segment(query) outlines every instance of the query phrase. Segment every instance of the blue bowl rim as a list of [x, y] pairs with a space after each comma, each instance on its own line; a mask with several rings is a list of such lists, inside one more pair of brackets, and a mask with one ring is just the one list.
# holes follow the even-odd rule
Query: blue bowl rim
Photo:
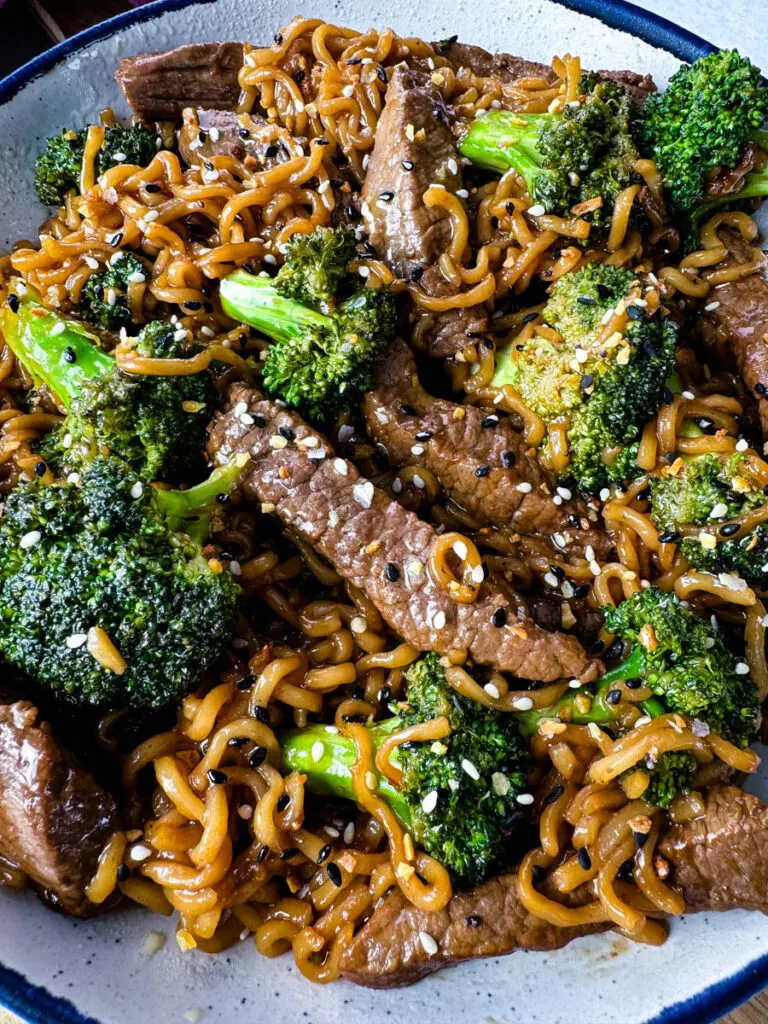
[[[554, 0], [561, 5], [578, 13], [596, 18], [608, 26], [631, 34], [688, 62], [717, 49], [714, 45], [663, 17], [641, 9], [626, 0]], [[9, 101], [24, 87], [74, 53], [131, 25], [150, 21], [167, 12], [213, 2], [217, 0], [156, 0], [144, 6], [122, 13], [68, 39], [29, 61], [0, 82], [0, 105]], [[732, 976], [713, 984], [689, 999], [668, 1006], [646, 1024], [712, 1024], [756, 994], [768, 984], [768, 954], [764, 954]], [[0, 1004], [32, 1024], [99, 1024], [94, 1019], [83, 1015], [71, 1001], [54, 996], [44, 988], [31, 983], [20, 973], [0, 965]]]

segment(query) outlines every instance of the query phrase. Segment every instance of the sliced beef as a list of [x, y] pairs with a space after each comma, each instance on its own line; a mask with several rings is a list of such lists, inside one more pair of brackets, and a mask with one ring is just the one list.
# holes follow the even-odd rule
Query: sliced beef
[[229, 156], [238, 161], [245, 161], [249, 156], [258, 169], [267, 169], [285, 161], [296, 155], [298, 144], [287, 130], [257, 115], [241, 114], [226, 110], [186, 108], [183, 112], [183, 122], [179, 137], [179, 151], [188, 165], [199, 164], [216, 156]]
[[[737, 367], [747, 387], [758, 400], [759, 411], [764, 436], [768, 436], [768, 402], [764, 397], [768, 389], [768, 279], [764, 267], [747, 277], [715, 287], [707, 298], [707, 306], [719, 303], [715, 308], [704, 312], [702, 325], [705, 335], [712, 333], [725, 339], [729, 344]], [[749, 245], [732, 232], [722, 232], [721, 236], [730, 250], [734, 262], [740, 263], [749, 260]]]
[[[582, 935], [602, 930], [605, 926], [559, 929], [527, 913], [517, 897], [517, 875], [510, 871], [472, 891], [455, 895], [444, 910], [432, 914], [415, 909], [397, 889], [387, 894], [342, 957], [342, 972], [352, 981], [372, 987], [393, 987], [411, 984], [427, 974], [465, 959], [501, 955], [520, 949], [554, 950]], [[768, 913], [768, 805], [732, 786], [716, 786], [707, 794], [705, 814], [694, 821], [670, 828], [658, 848], [671, 864], [671, 883], [682, 891], [689, 911], [706, 911], [744, 908]], [[434, 937], [439, 951], [430, 957], [420, 941], [420, 931]], [[570, 895], [573, 906], [585, 902], [588, 897], [583, 888]]]
[[436, 531], [360, 476], [352, 463], [335, 457], [329, 445], [294, 413], [238, 383], [229, 388], [227, 407], [212, 426], [208, 448], [212, 460], [221, 465], [238, 452], [249, 452], [252, 460], [241, 482], [247, 498], [266, 505], [287, 525], [302, 535], [345, 579], [368, 594], [392, 629], [420, 650], [465, 650], [478, 664], [492, 664], [519, 677], [549, 681], [567, 676], [592, 677], [600, 670], [573, 637], [542, 632], [532, 621], [518, 616], [519, 598], [503, 581], [490, 576], [482, 583], [477, 600], [471, 604], [459, 604], [433, 582], [427, 570], [428, 557], [437, 536]]
[[[494, 77], [499, 79], [503, 86], [512, 87], [519, 79], [534, 78], [543, 79], [553, 84], [557, 79], [550, 65], [542, 64], [504, 53], [491, 53], [477, 46], [452, 41], [449, 45], [439, 43], [433, 44], [439, 53], [447, 59], [455, 69], [465, 67], [480, 77]], [[656, 88], [650, 75], [642, 75], [626, 70], [597, 72], [602, 78], [611, 79], [624, 86], [636, 102], [643, 103]]]
[[660, 852], [671, 862], [675, 886], [682, 889], [689, 909], [693, 911], [706, 910], [712, 911], [738, 908], [768, 912], [768, 806], [756, 797], [733, 786], [716, 786], [707, 794], [705, 815], [690, 822], [672, 827], [659, 845]]
[[115, 78], [132, 109], [144, 121], [180, 119], [184, 108], [193, 107], [234, 110], [238, 103], [240, 92], [238, 74], [243, 62], [243, 44], [233, 42], [188, 43], [170, 50], [141, 54], [121, 59]]
[[[426, 207], [422, 197], [430, 185], [437, 184], [454, 193], [461, 188], [460, 162], [449, 120], [449, 112], [440, 94], [427, 75], [399, 64], [394, 70], [387, 89], [385, 106], [377, 126], [375, 142], [368, 166], [362, 192], [364, 221], [373, 247], [399, 278], [420, 279], [421, 287], [431, 295], [451, 295], [455, 290], [438, 269], [437, 260], [449, 245], [452, 233], [450, 217], [442, 207]], [[426, 350], [434, 357], [450, 357], [469, 343], [468, 334], [482, 333], [488, 324], [482, 308], [453, 310], [432, 315], [422, 337]]]
[[118, 825], [118, 814], [114, 800], [73, 757], [57, 743], [48, 724], [40, 720], [37, 708], [27, 701], [0, 704], [0, 852], [24, 871], [41, 891], [43, 898], [55, 908], [77, 916], [86, 916], [98, 909], [86, 899], [85, 890], [95, 873], [99, 857], [106, 843]]
[[[606, 930], [606, 925], [558, 928], [530, 914], [522, 905], [517, 895], [517, 874], [509, 873], [493, 879], [473, 891], [455, 894], [443, 911], [429, 913], [416, 909], [398, 889], [392, 891], [383, 900], [343, 954], [341, 965], [344, 977], [359, 984], [379, 988], [399, 987], [411, 984], [429, 974], [467, 959], [505, 955], [518, 949], [551, 951], [561, 948], [575, 938]], [[419, 938], [423, 931], [438, 943], [438, 952], [430, 957]], [[584, 902], [583, 894], [576, 893], [574, 902]]]
[[403, 340], [397, 340], [379, 371], [374, 389], [364, 396], [363, 406], [369, 434], [385, 448], [395, 465], [414, 464], [428, 467], [458, 504], [482, 522], [511, 528], [525, 534], [559, 535], [555, 548], [565, 552], [582, 551], [588, 543], [604, 554], [610, 546], [604, 533], [589, 528], [588, 508], [580, 501], [553, 500], [556, 494], [555, 480], [543, 471], [535, 453], [510, 423], [474, 407], [430, 397], [420, 385], [412, 353]]

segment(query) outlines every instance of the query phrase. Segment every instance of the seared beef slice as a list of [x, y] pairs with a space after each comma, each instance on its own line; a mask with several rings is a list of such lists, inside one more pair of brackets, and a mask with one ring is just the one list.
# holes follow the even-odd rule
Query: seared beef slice
[[248, 452], [253, 459], [241, 483], [247, 496], [275, 513], [285, 524], [305, 538], [345, 579], [369, 595], [389, 625], [407, 641], [422, 650], [450, 651], [464, 648], [477, 663], [494, 665], [519, 677], [549, 681], [568, 676], [593, 677], [598, 669], [573, 636], [545, 633], [530, 620], [515, 616], [521, 602], [503, 580], [487, 577], [474, 604], [459, 604], [433, 582], [427, 570], [428, 557], [437, 536], [435, 530], [359, 475], [353, 464], [334, 456], [330, 446], [294, 413], [238, 383], [230, 388], [226, 410], [214, 422], [207, 447], [214, 462], [222, 464], [238, 452]]
[[48, 724], [40, 721], [37, 709], [26, 700], [11, 704], [0, 704], [0, 852], [23, 870], [42, 891], [43, 899], [56, 908], [77, 916], [86, 916], [98, 909], [86, 899], [85, 890], [95, 873], [100, 855], [118, 824], [116, 803], [66, 750], [58, 745]]

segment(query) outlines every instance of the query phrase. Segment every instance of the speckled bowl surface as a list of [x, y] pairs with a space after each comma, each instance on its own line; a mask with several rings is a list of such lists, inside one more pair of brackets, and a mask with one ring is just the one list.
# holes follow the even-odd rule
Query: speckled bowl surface
[[[27, 1019], [42, 1024], [163, 1024], [198, 1019], [207, 1024], [303, 1024], [418, 1022], [422, 1024], [651, 1024], [702, 1024], [714, 1020], [768, 982], [768, 918], [742, 912], [692, 916], [673, 922], [670, 940], [662, 949], [641, 948], [613, 934], [581, 940], [554, 954], [526, 954], [465, 964], [404, 990], [374, 992], [343, 983], [315, 988], [299, 976], [290, 958], [260, 959], [250, 940], [216, 958], [177, 950], [172, 921], [128, 908], [89, 923], [74, 922], [45, 910], [31, 894], [0, 893], [0, 1000]], [[0, 180], [0, 246], [34, 234], [43, 214], [33, 194], [31, 168], [41, 139], [65, 126], [80, 125], [106, 105], [126, 109], [111, 76], [121, 56], [197, 40], [233, 39], [263, 42], [297, 13], [296, 0], [161, 0], [71, 40], [0, 83], [0, 137], [4, 140]], [[458, 34], [462, 40], [548, 62], [554, 53], [578, 52], [587, 66], [649, 71], [662, 83], [682, 58], [693, 59], [710, 48], [701, 40], [617, 0], [503, 0], [490, 4], [450, 2], [415, 5], [407, 0], [313, 0], [302, 11], [359, 27], [386, 26], [432, 39]], [[168, 937], [166, 947], [149, 959], [142, 954], [145, 937], [154, 929]], [[768, 799], [766, 776], [751, 785]]]

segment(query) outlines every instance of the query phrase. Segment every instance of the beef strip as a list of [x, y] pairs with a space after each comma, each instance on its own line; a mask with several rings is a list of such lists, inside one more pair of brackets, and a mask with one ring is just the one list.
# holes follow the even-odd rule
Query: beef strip
[[[446, 105], [427, 74], [399, 65], [394, 70], [387, 89], [385, 106], [378, 122], [374, 147], [370, 157], [362, 192], [364, 221], [374, 248], [398, 277], [411, 279], [420, 274], [420, 286], [429, 294], [439, 296], [451, 295], [455, 290], [438, 269], [437, 260], [449, 245], [452, 233], [450, 217], [444, 208], [437, 206], [429, 208], [423, 202], [423, 195], [431, 184], [441, 185], [454, 194], [461, 187], [460, 158], [457, 152]], [[482, 333], [488, 324], [485, 313], [479, 308], [451, 310], [432, 314], [420, 337], [428, 354], [435, 357], [450, 357], [469, 343], [468, 334]]]
[[186, 108], [183, 112], [183, 122], [179, 137], [179, 151], [188, 165], [199, 164], [214, 157], [227, 156], [239, 161], [250, 159], [257, 169], [268, 169], [287, 160], [298, 151], [298, 144], [286, 129], [257, 115], [241, 114], [225, 110]]
[[40, 889], [43, 899], [54, 908], [76, 916], [88, 916], [99, 909], [87, 900], [85, 890], [95, 873], [99, 857], [106, 843], [118, 825], [118, 813], [114, 800], [73, 757], [57, 743], [48, 724], [40, 720], [38, 709], [26, 700], [13, 703], [0, 703], [0, 852], [23, 870]]
[[[603, 930], [605, 926], [559, 929], [527, 913], [517, 897], [517, 875], [510, 871], [469, 892], [455, 894], [445, 909], [434, 914], [415, 909], [397, 888], [386, 895], [343, 955], [341, 965], [343, 974], [352, 981], [372, 987], [393, 987], [411, 984], [427, 974], [469, 958], [502, 955], [520, 949], [555, 950], [578, 936]], [[704, 816], [693, 821], [671, 827], [658, 846], [671, 865], [670, 882], [682, 891], [689, 911], [752, 909], [768, 913], [768, 805], [732, 786], [715, 786], [707, 795]], [[420, 941], [419, 932], [430, 934], [438, 944], [438, 952], [430, 957]], [[583, 888], [570, 896], [575, 906], [588, 900]]]
[[[723, 337], [729, 342], [737, 368], [747, 387], [757, 398], [763, 434], [768, 438], [768, 401], [763, 397], [768, 389], [768, 278], [764, 267], [747, 277], [716, 286], [707, 298], [707, 305], [718, 303], [716, 307], [705, 312], [702, 317], [703, 334]], [[721, 237], [729, 249], [733, 262], [742, 263], [750, 259], [750, 245], [733, 232], [721, 231]]]
[[240, 383], [230, 387], [226, 408], [213, 423], [207, 447], [212, 460], [221, 465], [239, 452], [249, 452], [252, 460], [240, 483], [246, 496], [273, 511], [285, 524], [302, 536], [349, 582], [367, 594], [396, 633], [421, 650], [465, 650], [478, 664], [492, 664], [519, 677], [549, 681], [567, 676], [593, 678], [599, 670], [572, 636], [546, 633], [525, 617], [518, 597], [504, 581], [488, 575], [474, 604], [459, 604], [433, 582], [427, 570], [428, 557], [437, 536], [436, 531], [359, 475], [353, 464], [335, 456], [329, 445], [295, 414]]
[[[438, 52], [448, 60], [454, 68], [465, 67], [480, 77], [494, 77], [500, 80], [502, 87], [512, 87], [519, 79], [532, 78], [540, 78], [553, 83], [557, 80], [551, 66], [504, 53], [491, 53], [477, 46], [456, 42], [446, 46], [440, 43], [433, 44]], [[613, 80], [624, 86], [635, 101], [643, 104], [650, 93], [655, 92], [656, 88], [650, 75], [642, 75], [628, 70], [598, 71], [600, 77]]]
[[185, 107], [194, 107], [234, 110], [238, 103], [240, 92], [238, 73], [243, 62], [243, 44], [233, 42], [188, 43], [170, 50], [141, 54], [121, 59], [115, 78], [132, 109], [144, 121], [180, 119]]
[[[535, 453], [508, 421], [491, 415], [478, 408], [431, 397], [422, 388], [411, 351], [403, 340], [397, 340], [379, 370], [373, 390], [364, 395], [363, 408], [369, 434], [384, 447], [395, 465], [411, 464], [428, 467], [457, 503], [482, 522], [514, 529], [525, 534], [559, 535], [553, 547], [561, 552], [581, 551], [590, 544], [603, 556], [611, 545], [604, 533], [590, 528], [587, 505], [577, 500], [553, 500], [557, 489], [554, 479], [544, 472]], [[533, 487], [527, 494], [517, 488], [522, 483]]]

